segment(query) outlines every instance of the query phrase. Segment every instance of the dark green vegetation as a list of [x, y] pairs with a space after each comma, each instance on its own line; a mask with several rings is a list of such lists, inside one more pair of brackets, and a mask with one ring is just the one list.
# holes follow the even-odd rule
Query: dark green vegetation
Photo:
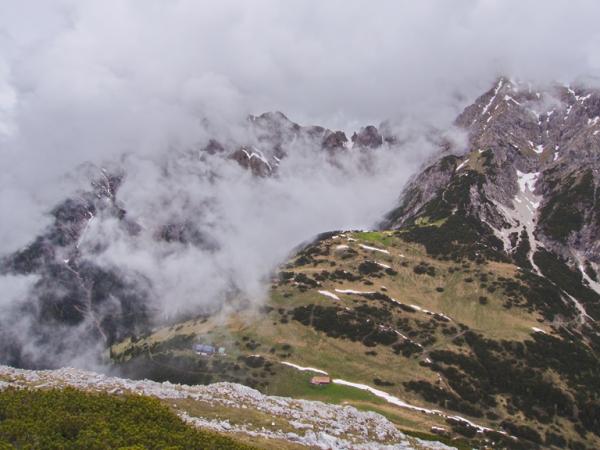
[[580, 230], [585, 222], [586, 215], [590, 214], [594, 215], [597, 221], [600, 216], [600, 206], [596, 202], [595, 190], [592, 171], [588, 170], [580, 174], [572, 173], [566, 180], [553, 177], [555, 170], [548, 170], [545, 174], [546, 182], [553, 191], [547, 204], [541, 209], [539, 222], [544, 233], [560, 242], [564, 243], [572, 232]]
[[115, 449], [120, 448], [141, 449], [249, 449], [253, 447], [238, 443], [227, 437], [204, 431], [197, 430], [187, 425], [168, 408], [155, 399], [137, 396], [119, 396], [84, 392], [72, 389], [58, 390], [15, 390], [11, 388], [0, 392], [0, 448], [65, 449]]
[[[518, 239], [518, 244], [512, 255], [514, 259], [516, 264], [521, 267], [531, 270], [532, 268], [531, 262], [530, 262], [528, 257], [531, 247], [529, 240], [528, 234], [525, 228], [523, 228]], [[517, 235], [516, 231], [514, 234]]]
[[[444, 376], [455, 395], [424, 381], [406, 383], [408, 388], [421, 393], [428, 401], [437, 403], [441, 406], [463, 412], [474, 417], [481, 417], [485, 414], [490, 418], [495, 418], [491, 409], [497, 406], [497, 396], [502, 395], [506, 400], [505, 408], [511, 416], [522, 415], [529, 421], [545, 424], [554, 424], [557, 417], [562, 417], [571, 422], [579, 424], [575, 429], [583, 440], [588, 433], [600, 434], [600, 399], [597, 394], [600, 390], [600, 365], [595, 354], [567, 335], [558, 337], [535, 332], [533, 339], [523, 342], [490, 340], [470, 331], [464, 334], [467, 352], [435, 351], [430, 353], [431, 368]], [[501, 427], [513, 435], [537, 444], [544, 443], [543, 437], [534, 428], [521, 424], [517, 426], [510, 419], [501, 422]], [[548, 370], [560, 375], [568, 389], [561, 388], [555, 379], [548, 377]], [[587, 392], [580, 391], [584, 385]]]
[[[509, 260], [503, 252], [503, 244], [494, 234], [490, 227], [468, 213], [471, 189], [475, 189], [480, 193], [483, 202], [488, 202], [482, 192], [483, 186], [486, 180], [485, 176], [475, 171], [469, 171], [461, 177], [455, 177], [444, 189], [443, 195], [436, 196], [431, 200], [423, 205], [415, 215], [409, 219], [407, 226], [400, 231], [403, 239], [424, 245], [429, 255], [459, 261], [464, 258], [476, 261], [490, 260], [501, 261]], [[388, 219], [392, 220], [403, 213], [402, 206], [397, 212], [392, 212]], [[437, 225], [422, 226], [422, 218], [427, 218], [427, 222], [433, 222]]]
[[582, 274], [569, 268], [565, 262], [555, 255], [543, 249], [541, 249], [534, 254], [534, 261], [546, 277], [551, 280], [560, 288], [580, 301], [585, 307], [587, 313], [596, 320], [600, 319], [600, 295], [585, 285], [583, 283], [583, 278]]
[[[119, 370], [123, 376], [134, 378], [144, 377], [160, 382], [168, 381], [191, 385], [198, 384], [208, 384], [212, 382], [223, 381], [240, 383], [255, 388], [265, 388], [274, 373], [272, 362], [266, 361], [260, 357], [245, 356], [242, 352], [234, 359], [217, 355], [210, 357], [201, 357], [190, 351], [195, 338], [194, 334], [175, 334], [172, 338], [150, 344], [146, 343], [139, 346], [132, 346], [118, 356]], [[261, 345], [248, 337], [244, 336], [234, 344], [244, 351], [251, 352], [257, 350]], [[285, 356], [291, 350], [289, 344], [276, 347]], [[275, 346], [271, 353], [275, 354]]]

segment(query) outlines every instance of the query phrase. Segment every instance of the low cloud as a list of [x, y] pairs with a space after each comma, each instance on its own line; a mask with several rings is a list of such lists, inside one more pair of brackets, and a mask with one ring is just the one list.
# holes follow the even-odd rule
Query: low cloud
[[[87, 229], [80, 252], [104, 267], [118, 267], [129, 276], [153, 280], [152, 303], [162, 318], [196, 307], [219, 304], [234, 290], [249, 299], [264, 298], [269, 274], [299, 242], [327, 229], [371, 227], [394, 205], [405, 181], [435, 150], [430, 138], [433, 130], [447, 130], [445, 137], [463, 148], [464, 136], [449, 127], [457, 114], [501, 74], [541, 83], [577, 81], [597, 82], [600, 4], [592, 0], [516, 1], [473, 0], [412, 2], [383, 1], [372, 4], [356, 0], [227, 1], [55, 0], [45, 2], [0, 0], [0, 255], [22, 248], [51, 223], [50, 208], [88, 187], [90, 168], [117, 167], [126, 174], [117, 198], [142, 228], [135, 238], [125, 232], [113, 217], [98, 217]], [[256, 178], [225, 158], [189, 159], [189, 154], [213, 136], [228, 144], [252, 141], [244, 122], [247, 114], [279, 109], [299, 123], [321, 125], [350, 132], [368, 124], [386, 121], [401, 143], [366, 156], [358, 151], [349, 152], [332, 164], [327, 155], [299, 143], [291, 150], [274, 178]], [[205, 247], [159, 243], [154, 237], [158, 226], [168, 222], [193, 222], [207, 240]], [[28, 294], [5, 294], [0, 303], [14, 306]], [[16, 280], [0, 277], [0, 288], [6, 293]], [[65, 360], [80, 361], [78, 355], [71, 354]]]

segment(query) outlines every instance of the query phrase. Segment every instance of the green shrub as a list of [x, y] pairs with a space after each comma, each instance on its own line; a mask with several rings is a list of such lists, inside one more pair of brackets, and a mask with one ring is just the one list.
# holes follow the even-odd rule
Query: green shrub
[[157, 449], [246, 449], [251, 447], [238, 443], [229, 438], [214, 433], [198, 430], [187, 425], [168, 408], [153, 398], [129, 395], [120, 396], [101, 393], [88, 393], [70, 388], [62, 390], [16, 390], [11, 388], [0, 392], [0, 448], [89, 449], [124, 448]]

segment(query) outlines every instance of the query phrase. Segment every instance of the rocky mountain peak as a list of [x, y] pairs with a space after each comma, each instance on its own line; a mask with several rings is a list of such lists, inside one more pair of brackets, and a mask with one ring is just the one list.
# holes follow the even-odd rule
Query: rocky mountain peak
[[229, 157], [237, 162], [242, 167], [249, 170], [255, 175], [261, 177], [271, 176], [276, 172], [281, 160], [285, 158], [295, 145], [301, 144], [316, 151], [327, 151], [334, 157], [337, 152], [346, 151], [352, 146], [368, 150], [380, 147], [385, 143], [392, 144], [397, 142], [389, 126], [385, 126], [385, 138], [380, 129], [372, 125], [368, 125], [353, 133], [350, 141], [342, 130], [333, 130], [317, 125], [300, 125], [292, 121], [282, 112], [266, 112], [258, 116], [250, 115], [247, 121], [249, 139], [245, 142], [239, 142], [227, 145], [211, 138], [202, 150], [212, 155], [219, 153], [229, 153]]
[[525, 158], [540, 163], [550, 163], [557, 160], [560, 156], [573, 151], [586, 158], [595, 155], [600, 142], [600, 91], [590, 88], [553, 85], [549, 87], [537, 89], [530, 84], [520, 83], [503, 77], [498, 79], [494, 87], [485, 93], [463, 111], [456, 120], [455, 124], [469, 132], [469, 148], [474, 149], [500, 149], [510, 147], [518, 151]]
[[378, 129], [372, 125], [368, 125], [360, 130], [358, 133], [353, 134], [351, 139], [354, 144], [361, 147], [374, 148], [381, 147], [379, 146], [383, 145], [384, 140]]
[[[469, 141], [465, 152], [441, 155], [437, 161], [425, 168], [405, 190], [401, 206], [390, 213], [384, 226], [400, 227], [426, 220], [445, 220], [457, 214], [475, 220], [499, 241], [503, 254], [522, 259], [519, 264], [540, 273], [534, 260], [538, 251], [551, 251], [592, 283], [600, 260], [600, 244], [597, 238], [600, 232], [600, 205], [597, 200], [600, 168], [600, 91], [592, 88], [556, 85], [540, 88], [503, 77], [457, 117], [455, 124], [467, 132]], [[586, 274], [582, 267], [590, 268]]]

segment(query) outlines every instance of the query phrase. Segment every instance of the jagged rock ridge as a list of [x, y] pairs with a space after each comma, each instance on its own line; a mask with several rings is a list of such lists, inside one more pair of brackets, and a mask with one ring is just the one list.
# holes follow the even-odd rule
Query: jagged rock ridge
[[456, 125], [468, 133], [468, 149], [455, 149], [448, 151], [416, 177], [406, 188], [401, 205], [388, 215], [382, 227], [401, 227], [425, 220], [442, 220], [458, 214], [477, 222], [482, 236], [489, 241], [486, 246], [518, 262], [522, 266], [541, 274], [534, 255], [550, 252], [579, 273], [585, 283], [598, 293], [597, 272], [600, 259], [600, 205], [597, 199], [600, 164], [600, 90], [557, 86], [537, 90], [531, 85], [500, 78], [494, 87], [480, 97], [457, 118]]

